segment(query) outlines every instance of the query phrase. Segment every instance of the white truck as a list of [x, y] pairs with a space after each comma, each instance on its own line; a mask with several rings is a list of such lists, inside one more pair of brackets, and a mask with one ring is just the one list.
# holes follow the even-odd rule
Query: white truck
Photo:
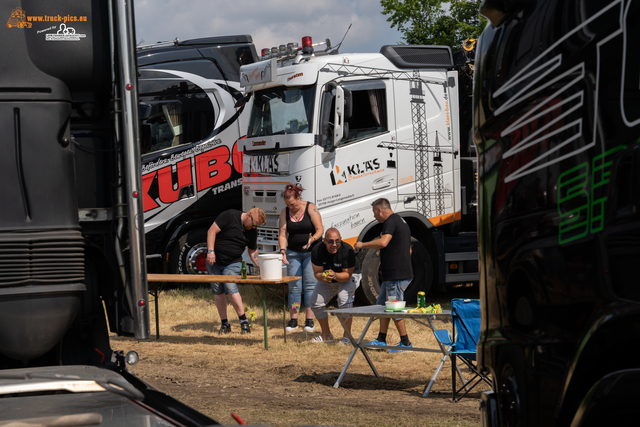
[[[287, 183], [301, 184], [305, 188], [304, 199], [315, 203], [321, 212], [324, 228], [336, 227], [345, 242], [368, 241], [379, 237], [381, 226], [373, 217], [371, 202], [382, 197], [387, 198], [395, 211], [410, 225], [413, 239], [412, 262], [415, 277], [407, 292], [407, 299], [412, 300], [418, 291], [444, 290], [448, 284], [473, 282], [479, 280], [476, 228], [476, 158], [471, 137], [471, 87], [473, 50], [453, 54], [447, 46], [382, 46], [380, 53], [340, 54], [328, 41], [314, 45], [310, 37], [304, 37], [300, 48], [295, 42], [262, 51], [262, 61], [241, 67], [241, 85], [253, 100], [246, 139], [239, 141], [239, 148], [243, 153], [243, 208], [260, 207], [267, 213], [267, 224], [259, 229], [259, 248], [261, 252], [277, 251], [278, 215], [285, 206], [282, 194]], [[363, 250], [358, 254], [362, 268], [362, 282], [357, 295], [362, 302], [375, 302], [380, 287], [379, 250]], [[313, 52], [323, 43], [327, 47], [321, 52]]]

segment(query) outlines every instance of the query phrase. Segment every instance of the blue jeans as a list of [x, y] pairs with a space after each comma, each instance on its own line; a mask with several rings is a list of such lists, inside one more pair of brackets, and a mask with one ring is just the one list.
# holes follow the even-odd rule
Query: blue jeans
[[[381, 286], [380, 293], [375, 304], [380, 305], [385, 305], [386, 297], [388, 289], [392, 290], [392, 294], [394, 289], [397, 301], [404, 301], [404, 292], [412, 281], [412, 279], [403, 279], [405, 280], [387, 281], [383, 281]], [[394, 321], [401, 320], [401, 318], [393, 318]]]
[[287, 274], [290, 276], [300, 276], [303, 278], [288, 283], [288, 298], [289, 308], [294, 308], [296, 303], [298, 308], [300, 307], [302, 291], [304, 294], [304, 304], [306, 308], [310, 308], [310, 297], [314, 290], [317, 281], [314, 276], [311, 260], [311, 252], [300, 253], [286, 249], [286, 256], [289, 263], [287, 266]]
[[[240, 275], [242, 263], [240, 262], [233, 263], [225, 266], [217, 264], [211, 265], [206, 261], [207, 272], [211, 275]], [[238, 288], [236, 283], [211, 283], [212, 293], [218, 295], [223, 294], [234, 294], [238, 293]]]

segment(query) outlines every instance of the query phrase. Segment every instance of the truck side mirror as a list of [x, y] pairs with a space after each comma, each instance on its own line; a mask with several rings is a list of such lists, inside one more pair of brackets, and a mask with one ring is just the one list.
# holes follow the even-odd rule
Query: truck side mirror
[[[352, 94], [350, 90], [346, 88], [343, 88], [344, 94], [344, 116], [345, 124], [352, 116]], [[346, 135], [345, 133], [345, 139], [348, 133], [348, 131]]]
[[151, 115], [152, 107], [151, 105], [146, 103], [141, 102], [137, 105], [139, 106], [139, 110], [138, 117], [140, 121], [143, 121], [149, 119], [150, 115]]
[[253, 93], [252, 92], [243, 96], [243, 97], [236, 101], [235, 105], [234, 103], [234, 108], [238, 108], [241, 107], [247, 103], [251, 98]]

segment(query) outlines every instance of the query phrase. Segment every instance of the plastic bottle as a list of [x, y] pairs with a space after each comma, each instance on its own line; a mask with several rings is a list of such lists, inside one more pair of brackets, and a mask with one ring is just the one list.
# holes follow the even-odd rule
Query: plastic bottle
[[247, 277], [247, 270], [246, 265], [244, 261], [242, 261], [241, 273], [241, 277], [242, 279], [246, 279]]
[[397, 297], [395, 292], [395, 288], [393, 289], [387, 289], [387, 296], [386, 300], [394, 302], [393, 301], [397, 300]]

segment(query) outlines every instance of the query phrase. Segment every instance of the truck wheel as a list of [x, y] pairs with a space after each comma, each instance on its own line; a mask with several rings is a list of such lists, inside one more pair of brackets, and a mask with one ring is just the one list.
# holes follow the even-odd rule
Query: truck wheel
[[[380, 270], [380, 250], [362, 249], [358, 254], [358, 259], [360, 263], [362, 271], [362, 278], [360, 287], [356, 290], [356, 297], [359, 303], [364, 304], [375, 304], [380, 291], [380, 287], [382, 282], [382, 276]], [[412, 237], [412, 250], [411, 259], [414, 278], [405, 292], [405, 300], [410, 303], [415, 303], [417, 292], [422, 291], [426, 294], [430, 291], [433, 281], [434, 273], [430, 255], [423, 245]]]
[[170, 257], [169, 266], [170, 272], [174, 274], [207, 274], [206, 266], [207, 246], [207, 230], [201, 229], [197, 229], [188, 232], [181, 236], [176, 246], [173, 250]]
[[412, 249], [411, 259], [414, 278], [405, 292], [405, 299], [412, 302], [416, 300], [417, 292], [421, 291], [428, 295], [432, 287], [434, 280], [434, 269], [431, 256], [422, 243], [414, 238], [411, 239]]
[[361, 267], [362, 275], [360, 286], [356, 289], [356, 299], [360, 304], [369, 305], [375, 304], [380, 291], [380, 287], [382, 280], [380, 269], [380, 261], [379, 250], [367, 249], [362, 249], [358, 252], [357, 256]]

